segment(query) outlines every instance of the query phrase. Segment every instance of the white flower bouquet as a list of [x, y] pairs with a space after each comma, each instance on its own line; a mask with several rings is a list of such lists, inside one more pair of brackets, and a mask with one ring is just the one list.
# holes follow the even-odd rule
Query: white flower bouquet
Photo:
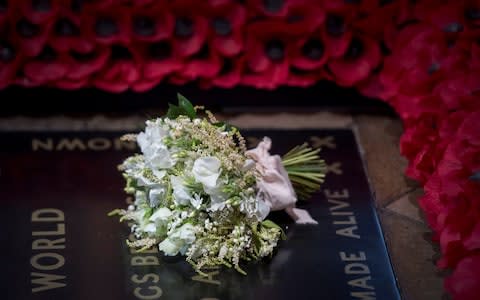
[[284, 235], [281, 227], [266, 218], [270, 211], [284, 209], [299, 223], [316, 223], [306, 211], [295, 207], [297, 199], [295, 189], [303, 198], [318, 190], [324, 176], [325, 164], [318, 156], [318, 150], [313, 150], [305, 145], [294, 148], [282, 158], [269, 154], [271, 141], [266, 137], [255, 149], [247, 150], [244, 139], [236, 128], [217, 121], [209, 111], [205, 111], [206, 118], [197, 117], [197, 111], [203, 108], [195, 107], [182, 96], [178, 94], [179, 106], [171, 105], [165, 117], [147, 121], [145, 131], [136, 135], [130, 134], [122, 137], [127, 140], [136, 140], [142, 153], [127, 158], [119, 167], [127, 181], [125, 191], [133, 196], [134, 202], [125, 209], [114, 210], [108, 215], [119, 215], [121, 221], [127, 220], [136, 239], [126, 243], [140, 251], [156, 246], [166, 255], [185, 255], [187, 260], [198, 273], [202, 274], [202, 268], [222, 265], [233, 268], [245, 275], [239, 264], [243, 260], [257, 260], [272, 254], [279, 241]]

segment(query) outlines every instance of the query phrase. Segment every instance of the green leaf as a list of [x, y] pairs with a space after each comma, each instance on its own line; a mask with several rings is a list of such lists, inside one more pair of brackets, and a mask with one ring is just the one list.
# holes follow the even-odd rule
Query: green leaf
[[284, 241], [286, 238], [286, 236], [282, 228], [278, 225], [272, 221], [267, 219], [268, 220], [264, 220], [261, 224], [263, 225], [262, 226], [269, 228], [273, 228], [277, 229], [281, 231], [281, 237]]
[[191, 102], [185, 97], [179, 93], [177, 93], [178, 104], [180, 109], [182, 110], [183, 114], [187, 116], [191, 119], [197, 118], [196, 117], [196, 112]]
[[181, 109], [177, 106], [170, 103], [169, 104], [169, 108], [166, 115], [169, 119], [175, 119], [179, 116], [183, 114], [182, 113]]

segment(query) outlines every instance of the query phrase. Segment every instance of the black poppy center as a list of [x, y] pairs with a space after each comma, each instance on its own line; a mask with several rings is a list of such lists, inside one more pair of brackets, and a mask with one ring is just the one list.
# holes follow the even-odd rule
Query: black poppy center
[[128, 60], [132, 59], [132, 55], [130, 51], [125, 47], [120, 45], [113, 45], [111, 49], [112, 52], [111, 53], [113, 59], [116, 60]]
[[32, 7], [34, 11], [41, 12], [47, 12], [51, 10], [51, 1], [49, 0], [32, 0]]
[[228, 59], [224, 59], [222, 67], [219, 73], [219, 75], [225, 75], [230, 73], [234, 68], [234, 66], [232, 60]]
[[318, 60], [323, 56], [324, 52], [324, 46], [321, 40], [317, 39], [311, 39], [306, 42], [302, 48], [302, 54], [312, 60]]
[[480, 18], [480, 9], [474, 8], [470, 8], [465, 11], [465, 17], [470, 20], [479, 20]]
[[18, 22], [17, 21], [16, 27], [17, 31], [22, 37], [27, 38], [33, 37], [39, 34], [40, 32], [40, 27], [36, 25], [31, 23], [24, 19], [23, 19]]
[[476, 181], [480, 181], [480, 170], [478, 170], [474, 172], [473, 173], [469, 178], [471, 180]]
[[108, 37], [114, 35], [118, 33], [118, 28], [116, 23], [112, 18], [108, 17], [102, 17], [98, 19], [97, 20], [95, 24], [95, 31], [98, 36], [103, 37]]
[[0, 61], [3, 62], [7, 63], [13, 61], [15, 57], [15, 52], [13, 48], [9, 43], [5, 42], [0, 42]]
[[232, 27], [229, 21], [230, 20], [228, 20], [224, 18], [215, 18], [213, 21], [213, 27], [217, 35], [223, 36], [227, 36], [231, 33], [232, 29]]
[[72, 11], [77, 13], [82, 11], [83, 1], [81, 0], [71, 0], [71, 4], [70, 7]]
[[156, 28], [154, 20], [148, 17], [144, 16], [138, 16], [134, 18], [133, 23], [133, 29], [136, 34], [142, 36], [151, 36], [155, 34], [156, 32]]
[[57, 58], [57, 54], [51, 47], [47, 46], [46, 46], [37, 57], [38, 59], [44, 62], [51, 62], [55, 60]]
[[292, 14], [294, 15], [289, 15], [287, 18], [287, 23], [296, 23], [301, 21], [305, 18], [304, 17], [303, 15], [296, 14]]
[[275, 13], [279, 12], [282, 8], [284, 4], [284, 1], [282, 0], [263, 0], [263, 4], [265, 8], [265, 10], [271, 13]]
[[431, 64], [427, 71], [429, 75], [431, 75], [440, 69], [440, 64], [439, 64], [435, 62]]
[[268, 58], [269, 58], [273, 61], [279, 61], [283, 59], [285, 55], [285, 49], [284, 44], [282, 41], [278, 40], [270, 40], [265, 46], [265, 52]]
[[6, 0], [0, 0], [0, 13], [5, 12], [7, 10], [8, 6], [8, 1]]
[[155, 43], [149, 44], [148, 53], [149, 55], [152, 59], [161, 60], [165, 59], [171, 56], [171, 51], [172, 53], [171, 45], [167, 42], [163, 41]]
[[70, 56], [74, 58], [76, 61], [81, 62], [87, 62], [93, 60], [97, 55], [97, 53], [95, 51], [84, 53], [79, 52], [75, 51], [71, 51], [70, 54]]
[[191, 19], [183, 17], [176, 19], [175, 26], [175, 36], [183, 38], [187, 38], [192, 36], [194, 32], [194, 25]]
[[74, 36], [80, 34], [79, 30], [76, 25], [72, 23], [69, 19], [65, 18], [61, 18], [55, 23], [54, 30], [56, 34], [56, 35], [63, 36]]
[[347, 59], [356, 59], [360, 57], [363, 53], [364, 49], [364, 45], [363, 45], [362, 41], [356, 38], [353, 38], [346, 52], [345, 57]]
[[455, 22], [449, 24], [444, 27], [444, 31], [447, 32], [454, 33], [459, 32], [463, 30], [463, 25], [459, 23]]
[[327, 16], [326, 25], [327, 33], [331, 36], [338, 37], [336, 36], [341, 36], [345, 31], [345, 24], [343, 18], [340, 16], [331, 14]]
[[394, 2], [394, 0], [379, 0], [379, 4], [380, 6], [384, 6]]
[[363, 1], [361, 0], [345, 0], [343, 1], [347, 4], [359, 4]]

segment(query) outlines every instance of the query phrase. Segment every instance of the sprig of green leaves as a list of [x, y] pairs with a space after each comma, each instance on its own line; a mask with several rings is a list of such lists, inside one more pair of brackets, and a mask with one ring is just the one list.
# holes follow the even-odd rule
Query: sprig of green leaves
[[177, 93], [178, 105], [176, 105], [169, 103], [169, 108], [166, 115], [169, 119], [175, 119], [180, 116], [183, 115], [189, 117], [190, 119], [194, 119], [197, 117], [195, 109], [191, 102], [185, 97], [179, 93]]

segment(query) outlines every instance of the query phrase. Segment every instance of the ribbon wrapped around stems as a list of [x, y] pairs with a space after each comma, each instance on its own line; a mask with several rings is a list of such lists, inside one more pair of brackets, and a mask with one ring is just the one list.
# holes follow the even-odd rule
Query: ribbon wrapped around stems
[[271, 211], [285, 210], [297, 224], [319, 224], [310, 215], [307, 210], [296, 208], [297, 197], [286, 170], [279, 155], [271, 155], [269, 152], [271, 148], [271, 139], [265, 136], [262, 141], [254, 148], [246, 152], [246, 155], [256, 162], [256, 168], [262, 177], [256, 182], [259, 189], [259, 195], [258, 199], [262, 199]]

